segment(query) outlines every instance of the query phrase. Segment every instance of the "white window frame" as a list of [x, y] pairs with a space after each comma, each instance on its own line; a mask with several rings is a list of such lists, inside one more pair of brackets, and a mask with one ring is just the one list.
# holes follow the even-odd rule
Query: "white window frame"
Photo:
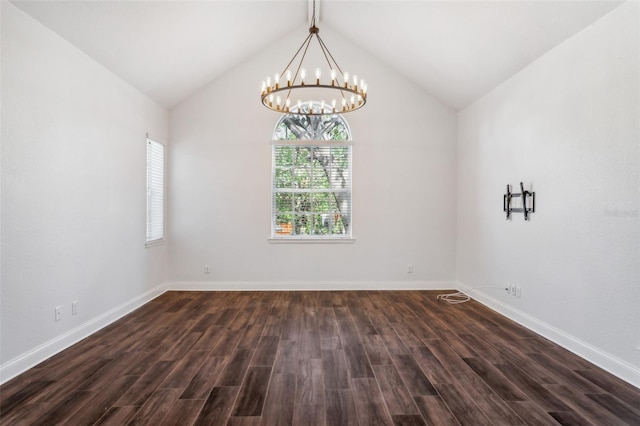
[[165, 214], [165, 186], [164, 182], [165, 172], [165, 146], [162, 144], [147, 137], [146, 142], [146, 239], [145, 247], [151, 247], [157, 245], [163, 244], [165, 240], [164, 218]]
[[[340, 141], [338, 140], [320, 140], [303, 139], [299, 140], [272, 140], [272, 158], [271, 195], [272, 193], [270, 220], [271, 226], [271, 236], [268, 241], [271, 243], [298, 243], [309, 244], [354, 243], [352, 222], [353, 214], [353, 193], [352, 189], [353, 181], [352, 177], [353, 161], [353, 140]], [[348, 229], [348, 234], [342, 235], [337, 234], [325, 235], [280, 235], [276, 233], [275, 213], [276, 193], [281, 192], [296, 192], [289, 189], [284, 189], [280, 190], [274, 187], [276, 166], [275, 165], [275, 147], [279, 146], [330, 147], [350, 147], [349, 154], [349, 165], [348, 174], [349, 178], [348, 187], [340, 191], [349, 192], [350, 198], [349, 213], [350, 217]], [[327, 191], [314, 191], [312, 189], [303, 191], [310, 193]], [[333, 190], [329, 192], [337, 192]]]

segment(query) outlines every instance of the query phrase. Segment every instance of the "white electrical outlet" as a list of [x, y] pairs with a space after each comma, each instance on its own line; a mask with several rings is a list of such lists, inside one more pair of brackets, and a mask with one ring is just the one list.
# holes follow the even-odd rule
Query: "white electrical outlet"
[[56, 306], [55, 309], [55, 321], [60, 321], [62, 318], [62, 307], [60, 306]]
[[72, 304], [72, 315], [76, 315], [78, 312], [78, 301], [73, 301]]
[[209, 265], [205, 265], [204, 268], [204, 273], [206, 274], [210, 274], [210, 267]]
[[517, 286], [515, 284], [511, 284], [510, 290], [510, 294], [513, 296], [517, 295], [516, 294]]

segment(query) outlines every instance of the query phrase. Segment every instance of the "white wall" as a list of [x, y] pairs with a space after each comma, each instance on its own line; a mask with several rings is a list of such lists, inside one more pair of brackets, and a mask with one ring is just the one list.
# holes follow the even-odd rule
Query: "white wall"
[[[165, 144], [168, 140], [168, 113], [75, 48], [6, 1], [2, 1], [2, 65], [1, 69], [2, 103], [2, 244], [0, 374], [0, 382], [69, 344], [154, 294], [154, 289], [166, 282], [166, 246], [145, 249], [145, 171], [146, 163], [145, 132]], [[63, 320], [54, 322], [54, 308], [57, 304], [63, 307]], [[72, 300], [79, 300], [79, 314], [71, 316]]]
[[[171, 110], [170, 200], [170, 281], [192, 288], [327, 288], [331, 286], [416, 288], [429, 286], [450, 287], [455, 275], [455, 112], [389, 68], [326, 28], [321, 28], [323, 39], [343, 68], [353, 73], [362, 70], [370, 88], [368, 106], [347, 116], [355, 142], [353, 150], [353, 244], [270, 244], [271, 178], [271, 136], [279, 116], [259, 104], [260, 83], [269, 71], [281, 71], [308, 31], [301, 27]], [[211, 275], [204, 274], [203, 265], [211, 265]], [[408, 264], [414, 265], [414, 274], [407, 274]]]
[[[459, 114], [458, 121], [458, 278], [463, 288], [481, 286], [504, 286], [508, 281], [522, 287], [522, 298], [508, 296], [500, 289], [483, 289], [475, 292], [477, 297], [502, 312], [521, 321], [626, 379], [640, 386], [640, 268], [639, 197], [640, 183], [639, 122], [640, 112], [638, 4], [630, 1], [556, 48]], [[526, 223], [520, 213], [507, 222], [502, 211], [502, 196], [507, 184], [517, 185], [521, 181], [536, 192], [536, 211]]]

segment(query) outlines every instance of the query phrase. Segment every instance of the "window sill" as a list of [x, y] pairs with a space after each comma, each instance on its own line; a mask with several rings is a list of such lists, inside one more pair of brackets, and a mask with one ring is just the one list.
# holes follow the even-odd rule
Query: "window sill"
[[148, 248], [156, 246], [164, 245], [165, 244], [165, 240], [163, 239], [158, 240], [150, 241], [145, 243], [145, 247]]
[[353, 238], [290, 238], [269, 238], [268, 241], [271, 244], [353, 244], [356, 240]]

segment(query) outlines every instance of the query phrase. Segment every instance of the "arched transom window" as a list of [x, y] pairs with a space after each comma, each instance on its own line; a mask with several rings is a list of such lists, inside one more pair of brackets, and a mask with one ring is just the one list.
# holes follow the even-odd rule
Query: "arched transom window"
[[[272, 239], [304, 239], [351, 238], [351, 176], [352, 148], [351, 135], [348, 125], [341, 115], [320, 115], [316, 116], [287, 114], [281, 117], [276, 126], [273, 137], [272, 182]], [[317, 109], [321, 105], [311, 105]]]

